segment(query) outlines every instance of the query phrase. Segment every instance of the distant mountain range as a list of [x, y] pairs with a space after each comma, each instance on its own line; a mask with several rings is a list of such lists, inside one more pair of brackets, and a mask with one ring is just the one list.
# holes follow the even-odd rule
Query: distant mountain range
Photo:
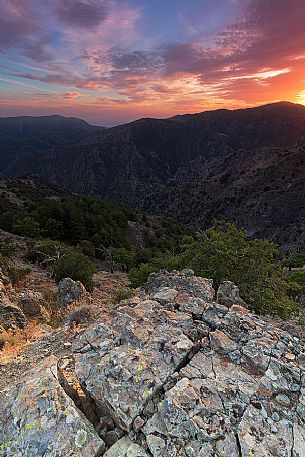
[[72, 191], [119, 201], [139, 210], [169, 215], [198, 227], [208, 226], [214, 218], [225, 218], [245, 227], [252, 236], [268, 237], [287, 247], [304, 242], [305, 233], [305, 106], [282, 102], [249, 109], [212, 111], [189, 115], [183, 115], [163, 120], [146, 118], [108, 129], [92, 126], [79, 119], [52, 116], [36, 118], [0, 118], [0, 176], [14, 177], [29, 173], [37, 174]]

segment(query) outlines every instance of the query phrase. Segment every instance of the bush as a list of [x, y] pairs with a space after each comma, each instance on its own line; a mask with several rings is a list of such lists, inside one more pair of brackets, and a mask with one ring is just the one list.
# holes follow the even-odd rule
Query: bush
[[130, 299], [133, 295], [133, 291], [130, 289], [120, 289], [114, 293], [112, 297], [111, 302], [115, 304], [120, 303], [121, 301]]
[[134, 268], [129, 272], [132, 286], [137, 287], [145, 283], [150, 273], [164, 268], [170, 271], [176, 269], [190, 268], [194, 270], [196, 275], [213, 279], [216, 289], [221, 282], [228, 280], [232, 281], [239, 287], [241, 296], [256, 312], [264, 314], [272, 314], [276, 313], [283, 317], [287, 316], [297, 309], [296, 303], [288, 293], [287, 284], [284, 277], [282, 268], [279, 261], [279, 252], [277, 246], [271, 242], [263, 240], [248, 240], [245, 231], [237, 229], [234, 225], [224, 222], [216, 222], [215, 226], [203, 234], [198, 232], [194, 237], [184, 237], [184, 243], [180, 248], [180, 253], [173, 256], [165, 256], [152, 260], [148, 263], [144, 263], [138, 268]]
[[0, 240], [0, 255], [2, 255], [4, 257], [9, 258], [13, 257], [16, 253], [16, 249], [15, 245], [11, 243], [9, 239], [3, 239], [5, 240]]
[[300, 296], [305, 294], [305, 272], [303, 271], [299, 271], [291, 273], [290, 273], [286, 280], [288, 293], [292, 298], [296, 299]]
[[70, 251], [54, 264], [55, 279], [59, 281], [64, 278], [68, 277], [76, 281], [80, 281], [85, 287], [88, 291], [93, 291], [93, 282], [92, 278], [95, 271], [95, 269], [92, 263], [88, 257], [81, 253]]
[[144, 284], [147, 280], [150, 273], [157, 271], [158, 269], [157, 267], [151, 264], [142, 264], [137, 268], [132, 268], [129, 273], [129, 277], [131, 282], [131, 286], [135, 288], [140, 286]]
[[85, 255], [89, 257], [95, 257], [96, 254], [95, 247], [90, 241], [86, 240], [81, 240], [77, 245], [77, 250]]
[[125, 266], [128, 270], [132, 267], [134, 266], [134, 253], [130, 251], [125, 248], [118, 248], [113, 250], [113, 259], [116, 264], [119, 264]]
[[56, 241], [49, 240], [41, 243], [39, 242], [30, 243], [32, 242], [27, 243], [28, 245], [28, 251], [25, 257], [27, 261], [34, 263], [38, 262], [39, 263], [46, 262], [47, 265], [51, 265], [55, 262], [58, 251], [62, 254], [65, 252], [68, 252], [68, 248], [66, 248]]
[[22, 219], [17, 220], [13, 226], [13, 229], [16, 234], [27, 237], [33, 238], [37, 238], [40, 236], [41, 232], [40, 225], [38, 221], [37, 221], [33, 218], [29, 216], [27, 216]]

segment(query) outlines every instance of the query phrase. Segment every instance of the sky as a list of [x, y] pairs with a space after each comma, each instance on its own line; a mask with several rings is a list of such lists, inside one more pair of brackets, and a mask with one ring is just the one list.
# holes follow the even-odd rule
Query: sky
[[83, 118], [93, 124], [108, 126], [130, 121], [142, 117], [168, 117], [176, 114], [191, 113], [220, 108], [236, 109], [283, 100], [305, 104], [305, 0], [0, 0], [0, 116], [39, 115], [58, 114]]

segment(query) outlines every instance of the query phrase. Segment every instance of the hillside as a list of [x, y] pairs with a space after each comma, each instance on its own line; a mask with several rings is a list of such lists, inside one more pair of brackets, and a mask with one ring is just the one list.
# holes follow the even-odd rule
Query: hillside
[[45, 152], [56, 147], [80, 142], [85, 138], [87, 134], [101, 131], [105, 128], [93, 126], [80, 119], [74, 118], [67, 118], [57, 115], [33, 117], [30, 116], [16, 117], [0, 118], [0, 170], [6, 167], [16, 160], [21, 160], [25, 154], [34, 161]]
[[195, 226], [209, 226], [214, 218], [231, 220], [246, 228], [251, 235], [270, 238], [287, 247], [302, 243], [305, 212], [304, 177], [305, 106], [282, 102], [255, 108], [232, 111], [222, 110], [191, 115], [176, 116], [170, 119], [143, 119], [124, 125], [87, 134], [83, 140], [70, 145], [62, 145], [45, 150], [43, 154], [25, 153], [19, 158], [2, 167], [1, 174], [7, 176], [18, 176], [28, 172], [40, 175], [73, 191], [118, 201], [141, 211], [170, 215]]

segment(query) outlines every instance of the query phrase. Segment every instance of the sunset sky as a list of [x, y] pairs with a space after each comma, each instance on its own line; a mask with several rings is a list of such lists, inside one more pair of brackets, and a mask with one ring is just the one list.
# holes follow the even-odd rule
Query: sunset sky
[[245, 107], [283, 100], [305, 104], [305, 0], [0, 0], [0, 116], [60, 114], [79, 117], [98, 125], [112, 125], [143, 117], [166, 117], [180, 113], [204, 111], [208, 109]]

